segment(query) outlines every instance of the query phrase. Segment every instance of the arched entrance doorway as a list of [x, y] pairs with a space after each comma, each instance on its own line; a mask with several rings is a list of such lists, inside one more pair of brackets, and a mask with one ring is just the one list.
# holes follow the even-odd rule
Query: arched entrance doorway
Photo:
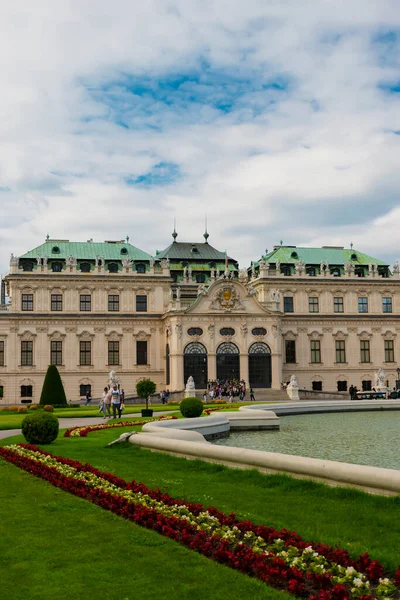
[[249, 347], [249, 385], [254, 388], [271, 388], [271, 350], [267, 344], [260, 342], [256, 342]]
[[217, 379], [222, 380], [240, 379], [240, 356], [238, 347], [234, 344], [230, 342], [224, 342], [217, 347]]
[[206, 388], [207, 386], [208, 375], [207, 364], [207, 351], [204, 345], [198, 342], [194, 342], [187, 345], [184, 350], [184, 383], [186, 384], [188, 377], [192, 376], [194, 380], [196, 388]]

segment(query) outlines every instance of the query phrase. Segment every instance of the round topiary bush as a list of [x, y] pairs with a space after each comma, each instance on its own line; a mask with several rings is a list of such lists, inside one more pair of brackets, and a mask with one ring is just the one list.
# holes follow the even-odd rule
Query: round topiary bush
[[187, 418], [193, 418], [198, 417], [202, 414], [203, 410], [203, 404], [201, 400], [192, 396], [181, 401], [180, 406], [180, 411], [183, 416]]
[[22, 423], [22, 432], [27, 442], [35, 444], [49, 444], [57, 438], [59, 430], [59, 424], [58, 420], [55, 416], [45, 412], [34, 412], [36, 413], [29, 414], [25, 417]]
[[26, 406], [22, 406], [18, 408], [18, 413], [27, 413], [28, 410]]
[[54, 411], [54, 407], [51, 405], [45, 405], [43, 408], [43, 410], [48, 412], [52, 412]]
[[38, 408], [40, 407], [36, 404], [33, 404], [29, 406], [29, 410], [32, 411], [40, 409]]

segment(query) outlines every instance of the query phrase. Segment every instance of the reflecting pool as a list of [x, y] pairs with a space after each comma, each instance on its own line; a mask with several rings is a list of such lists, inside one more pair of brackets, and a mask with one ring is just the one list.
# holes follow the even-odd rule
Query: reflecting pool
[[280, 431], [260, 431], [232, 432], [228, 438], [219, 439], [212, 442], [217, 445], [239, 447], [288, 454], [395, 469], [400, 469], [400, 411], [381, 411], [375, 412], [340, 413], [290, 416], [280, 417]]

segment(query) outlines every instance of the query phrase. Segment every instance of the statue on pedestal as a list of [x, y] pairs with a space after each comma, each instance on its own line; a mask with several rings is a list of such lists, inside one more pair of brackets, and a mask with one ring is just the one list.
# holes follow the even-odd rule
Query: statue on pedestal
[[195, 397], [195, 384], [194, 380], [192, 376], [189, 376], [187, 382], [186, 387], [184, 392], [184, 396], [185, 398], [190, 397]]

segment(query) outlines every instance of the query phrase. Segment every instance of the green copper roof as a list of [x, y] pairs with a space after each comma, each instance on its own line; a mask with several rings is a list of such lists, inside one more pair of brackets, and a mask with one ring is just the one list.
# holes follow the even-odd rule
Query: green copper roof
[[46, 256], [50, 259], [63, 259], [72, 256], [80, 260], [94, 260], [97, 256], [102, 257], [106, 260], [120, 260], [127, 258], [137, 261], [137, 260], [150, 261], [151, 255], [124, 241], [99, 243], [97, 242], [70, 242], [66, 240], [49, 240], [41, 245], [21, 256], [22, 259], [36, 259], [37, 255]]
[[266, 262], [275, 263], [278, 259], [283, 264], [295, 264], [301, 260], [307, 265], [320, 265], [321, 262], [325, 261], [332, 265], [344, 265], [347, 261], [357, 265], [368, 265], [371, 263], [383, 266], [387, 266], [387, 264], [355, 249], [349, 249], [334, 247], [308, 248], [292, 246], [282, 246], [276, 248], [271, 252], [267, 254], [263, 257]]
[[[197, 243], [173, 242], [167, 248], [156, 255], [156, 259], [168, 258], [172, 261], [177, 260], [197, 261], [201, 260], [208, 261], [225, 261], [225, 252], [221, 252], [216, 249], [207, 243]], [[236, 262], [234, 259], [228, 256], [228, 260]]]

